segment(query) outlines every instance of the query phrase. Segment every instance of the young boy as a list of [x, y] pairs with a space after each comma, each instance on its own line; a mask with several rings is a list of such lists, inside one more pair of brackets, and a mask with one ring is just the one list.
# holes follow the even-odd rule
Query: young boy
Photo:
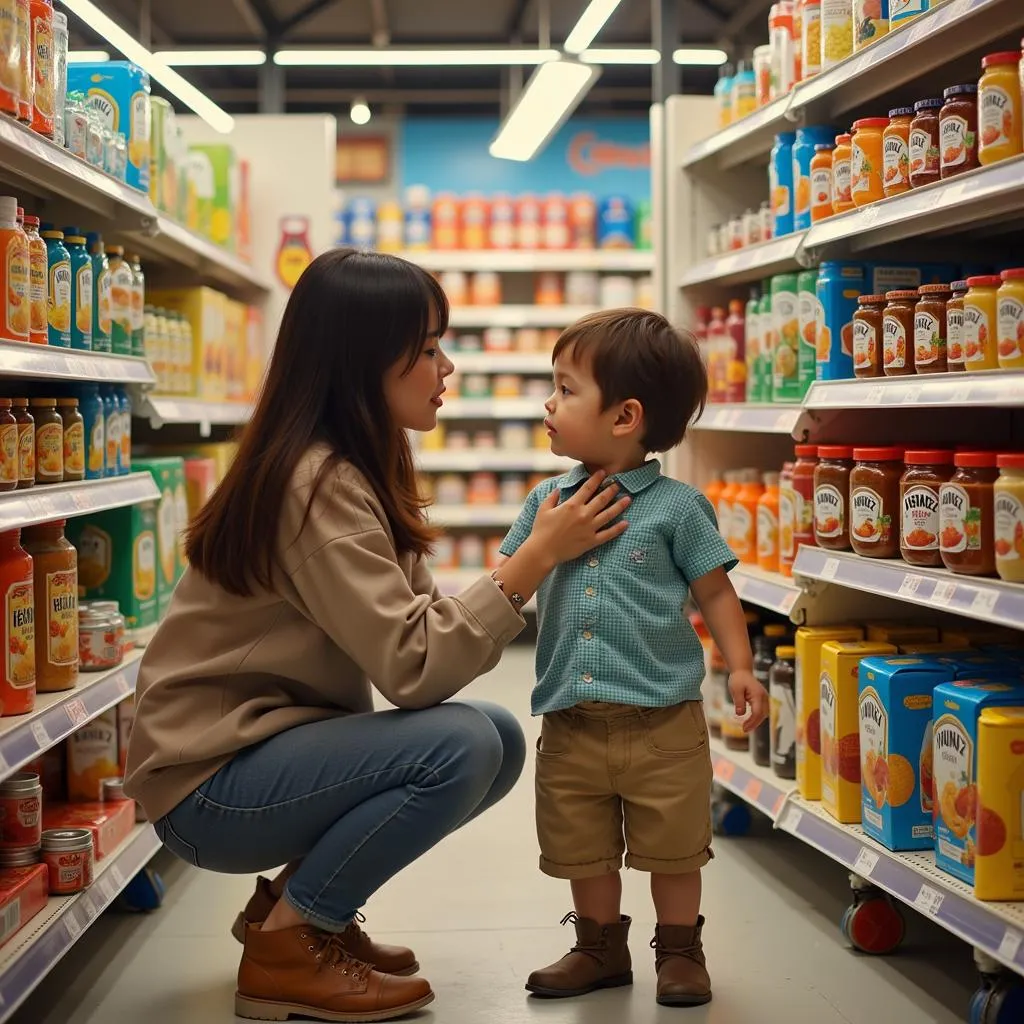
[[658, 1004], [684, 1007], [709, 1002], [711, 989], [701, 942], [701, 869], [711, 857], [710, 799], [712, 771], [700, 690], [704, 667], [701, 644], [681, 609], [691, 592], [730, 668], [729, 688], [739, 716], [751, 709], [744, 727], [750, 732], [767, 714], [767, 694], [751, 673], [752, 659], [742, 607], [726, 573], [737, 561], [719, 535], [712, 506], [696, 489], [662, 475], [659, 463], [645, 455], [677, 446], [706, 399], [707, 376], [692, 336], [676, 331], [663, 316], [641, 309], [619, 309], [587, 316], [561, 334], [553, 353], [555, 391], [545, 405], [552, 451], [579, 462], [569, 473], [536, 486], [500, 550], [511, 556], [528, 536], [539, 505], [556, 488], [564, 501], [594, 472], [602, 469], [631, 499], [624, 535], [551, 572], [538, 592], [537, 683], [532, 696], [532, 713], [543, 715], [536, 769], [536, 815], [542, 872], [571, 882], [577, 943], [561, 961], [531, 973], [526, 988], [537, 996], [566, 997], [633, 983], [627, 939], [631, 918], [620, 913], [622, 853], [629, 868], [649, 872], [658, 922], [655, 939]]

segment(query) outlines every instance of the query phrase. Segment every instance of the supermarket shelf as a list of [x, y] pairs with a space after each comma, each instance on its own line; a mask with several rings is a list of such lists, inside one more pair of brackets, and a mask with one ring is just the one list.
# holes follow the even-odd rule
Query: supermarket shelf
[[694, 430], [746, 432], [791, 435], [801, 414], [800, 406], [785, 407], [780, 405], [736, 403], [732, 404], [709, 404], [701, 418], [690, 427]]
[[522, 510], [520, 505], [468, 505], [433, 505], [428, 510], [428, 517], [433, 524], [443, 528], [456, 527], [511, 527]]
[[208, 436], [212, 426], [228, 426], [241, 424], [247, 421], [252, 411], [251, 404], [240, 402], [222, 402], [182, 397], [165, 397], [146, 395], [140, 408], [135, 411], [136, 415], [149, 419], [154, 429], [171, 424], [197, 424], [203, 436]]
[[724, 286], [757, 281], [777, 273], [799, 270], [801, 265], [798, 258], [804, 236], [802, 232], [787, 235], [702, 261], [689, 268], [682, 276], [679, 282], [681, 289], [710, 284]]
[[39, 379], [90, 381], [106, 383], [127, 383], [141, 385], [152, 385], [156, 379], [147, 361], [143, 358], [87, 352], [19, 342], [0, 340], [0, 376]]
[[37, 694], [34, 710], [28, 714], [0, 718], [0, 780], [15, 772], [44, 752], [59, 743], [81, 726], [115, 705], [135, 689], [142, 651], [131, 651], [119, 667], [101, 672], [80, 673], [78, 687], [67, 691]]
[[0, 532], [60, 519], [78, 516], [159, 499], [160, 494], [155, 482], [149, 472], [138, 472], [116, 478], [38, 486], [29, 489], [10, 492], [0, 495]]
[[450, 327], [486, 327], [490, 326], [515, 328], [524, 327], [565, 327], [577, 320], [596, 311], [598, 307], [589, 306], [539, 305], [525, 305], [477, 306], [461, 306], [452, 308], [449, 320]]
[[557, 271], [585, 270], [609, 272], [648, 272], [654, 269], [654, 255], [652, 251], [610, 249], [606, 250], [519, 250], [441, 251], [429, 250], [404, 252], [402, 256], [433, 271], [485, 271], [508, 272]]
[[710, 749], [715, 781], [719, 784], [759, 809], [775, 822], [794, 786], [792, 782], [782, 779], [773, 772], [771, 768], [758, 765], [748, 753], [729, 750], [719, 737], [710, 737]]
[[819, 410], [860, 408], [864, 406], [904, 407], [914, 405], [921, 407], [956, 406], [1018, 406], [1024, 403], [1024, 371], [983, 371], [975, 373], [954, 373], [857, 380], [818, 381], [812, 383], [803, 404], [804, 409]]
[[795, 794], [790, 796], [778, 820], [779, 827], [817, 849], [907, 905], [932, 918], [938, 924], [1015, 972], [1024, 974], [1024, 902], [983, 902], [974, 897], [971, 888], [937, 868], [932, 852], [893, 852], [870, 839], [859, 826], [838, 824], [818, 803], [807, 801]]
[[485, 419], [534, 420], [543, 419], [545, 415], [544, 402], [542, 398], [508, 399], [497, 399], [453, 398], [446, 401], [437, 414], [441, 419]]
[[541, 374], [547, 376], [552, 374], [552, 353], [514, 352], [468, 352], [453, 351], [448, 354], [459, 373], [522, 374]]
[[1018, 629], [1024, 621], [1024, 585], [1003, 582], [997, 579], [975, 578], [953, 574], [943, 569], [916, 568], [902, 561], [864, 558], [851, 552], [830, 551], [814, 547], [800, 546], [794, 566], [794, 575], [965, 617]]
[[691, 147], [682, 160], [682, 167], [688, 170], [717, 156], [716, 166], [724, 168], [732, 167], [755, 157], [768, 153], [772, 147], [775, 133], [792, 128], [785, 114], [791, 101], [787, 96], [778, 99]]
[[440, 451], [421, 451], [416, 453], [417, 468], [424, 471], [463, 472], [484, 471], [529, 471], [540, 472], [549, 470], [553, 473], [567, 471], [572, 465], [572, 461], [542, 449], [515, 451], [499, 449], [473, 449], [461, 450], [448, 448]]
[[732, 569], [730, 577], [737, 594], [742, 600], [789, 617], [802, 594], [801, 587], [791, 579], [778, 574], [765, 571], [756, 566], [741, 564]]
[[[481, 568], [466, 568], [462, 569], [433, 569], [432, 574], [441, 592], [446, 596], [452, 596], [460, 593], [486, 574], [488, 570]], [[535, 599], [530, 599], [524, 606], [523, 610], [532, 612], [536, 610]]]
[[142, 870], [162, 845], [150, 824], [137, 826], [117, 850], [97, 862], [94, 882], [90, 888], [71, 897], [52, 897], [43, 910], [29, 921], [0, 951], [0, 1023], [7, 1021], [101, 913], [108, 908], [136, 874]]

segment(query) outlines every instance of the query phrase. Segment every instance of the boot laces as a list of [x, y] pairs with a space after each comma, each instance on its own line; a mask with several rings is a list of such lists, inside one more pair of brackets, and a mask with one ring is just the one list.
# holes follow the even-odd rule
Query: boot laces
[[318, 969], [325, 966], [341, 970], [344, 975], [351, 975], [357, 979], [365, 979], [366, 975], [372, 970], [372, 966], [354, 957], [345, 949], [342, 934], [323, 931], [300, 933], [300, 938], [309, 941], [308, 951], [314, 953], [318, 964]]
[[[577, 941], [571, 948], [570, 953], [580, 953], [587, 955], [600, 962], [601, 960], [601, 954], [605, 951], [606, 944], [603, 940], [604, 932], [602, 929], [602, 940], [591, 944], [582, 944], [579, 940], [579, 936], [577, 931]], [[578, 915], [573, 911], [565, 915], [561, 922], [562, 927], [571, 922], [574, 926], [579, 920]]]

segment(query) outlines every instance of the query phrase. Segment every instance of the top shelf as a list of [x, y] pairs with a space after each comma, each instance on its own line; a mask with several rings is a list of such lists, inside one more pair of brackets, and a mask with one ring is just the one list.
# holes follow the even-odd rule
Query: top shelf
[[797, 85], [790, 93], [691, 147], [681, 162], [686, 169], [702, 168], [712, 173], [717, 169], [731, 168], [766, 155], [772, 147], [774, 135], [797, 125], [824, 122], [853, 110], [871, 112], [863, 108], [917, 78], [1004, 36], [1023, 21], [1020, 0], [949, 0], [910, 21], [825, 72]]
[[593, 250], [489, 250], [471, 251], [411, 250], [400, 254], [405, 258], [433, 271], [484, 271], [507, 272], [560, 271], [581, 270], [607, 272], [651, 272], [654, 267], [654, 253], [648, 250], [597, 249]]

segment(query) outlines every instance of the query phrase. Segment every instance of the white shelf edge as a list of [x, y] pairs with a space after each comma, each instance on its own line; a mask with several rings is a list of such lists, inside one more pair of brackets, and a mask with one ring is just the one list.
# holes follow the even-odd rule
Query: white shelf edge
[[785, 616], [790, 616], [793, 612], [803, 594], [802, 589], [795, 581], [780, 574], [768, 572], [752, 565], [740, 563], [731, 571], [730, 576], [735, 590], [741, 600]]
[[708, 404], [700, 419], [691, 425], [690, 430], [709, 431], [723, 431], [791, 435], [801, 414], [801, 405], [746, 403]]
[[141, 407], [135, 414], [149, 418], [153, 426], [158, 428], [170, 424], [197, 424], [207, 429], [214, 425], [237, 425], [247, 422], [252, 412], [251, 403], [206, 400], [184, 396], [164, 396], [147, 394]]
[[798, 255], [804, 242], [805, 231], [795, 232], [698, 262], [684, 272], [678, 282], [680, 289], [712, 284], [726, 285], [758, 280], [776, 273], [800, 269]]
[[550, 352], [506, 352], [484, 351], [464, 351], [454, 350], [447, 353], [454, 364], [457, 373], [512, 374], [540, 374], [549, 377], [552, 373], [552, 357]]
[[150, 472], [135, 472], [120, 477], [79, 482], [36, 486], [32, 488], [0, 494], [0, 532], [61, 519], [74, 517], [159, 499], [160, 493]]
[[493, 306], [453, 306], [450, 312], [449, 327], [486, 327], [490, 326], [514, 328], [525, 327], [565, 327], [579, 319], [597, 311], [599, 307], [595, 306], [535, 305], [531, 304], [513, 305]]
[[148, 361], [139, 357], [90, 352], [0, 339], [0, 377], [93, 381], [99, 383], [118, 383], [151, 386], [156, 380]]
[[439, 419], [497, 419], [520, 420], [540, 420], [545, 417], [544, 398], [505, 399], [497, 398], [456, 398], [446, 399], [438, 414]]
[[543, 449], [518, 451], [502, 449], [467, 449], [463, 450], [447, 448], [439, 451], [420, 451], [415, 454], [417, 469], [428, 472], [457, 472], [492, 471], [496, 472], [541, 471], [564, 472], [572, 467], [572, 461]]
[[609, 272], [637, 272], [652, 271], [655, 264], [654, 254], [651, 250], [595, 249], [591, 250], [408, 250], [397, 254], [432, 271], [480, 271], [513, 272], [586, 270]]
[[463, 504], [465, 505], [433, 505], [428, 507], [427, 516], [431, 523], [442, 528], [455, 527], [510, 527], [515, 521], [522, 510], [520, 505], [503, 505], [499, 504], [483, 505]]
[[868, 379], [852, 379], [812, 382], [801, 408], [811, 410], [845, 409], [867, 407], [932, 407], [952, 405], [957, 406], [1011, 406], [1024, 404], [1024, 370], [996, 370], [971, 373], [951, 373]]

